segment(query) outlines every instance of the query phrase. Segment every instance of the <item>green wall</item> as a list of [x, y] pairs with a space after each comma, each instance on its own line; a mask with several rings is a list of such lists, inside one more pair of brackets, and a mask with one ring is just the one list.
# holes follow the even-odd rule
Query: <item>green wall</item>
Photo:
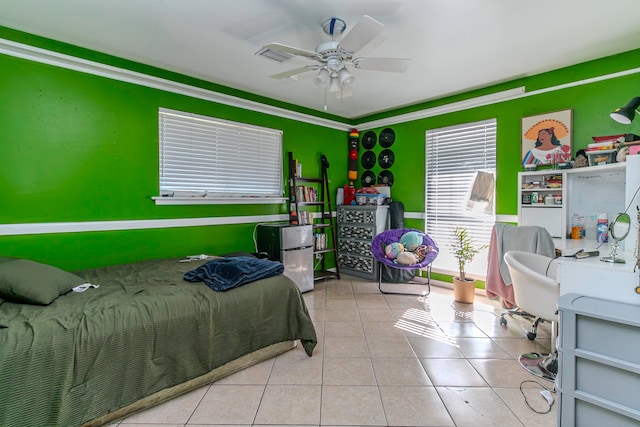
[[[620, 125], [609, 118], [609, 112], [625, 104], [634, 96], [640, 95], [640, 73], [628, 75], [520, 98], [490, 105], [373, 129], [378, 135], [383, 128], [391, 127], [397, 136], [392, 148], [395, 155], [395, 164], [391, 167], [395, 180], [392, 190], [393, 199], [402, 201], [407, 212], [420, 212], [424, 211], [425, 139], [426, 130], [497, 118], [497, 180], [496, 211], [498, 215], [517, 215], [517, 173], [523, 170], [520, 165], [521, 153], [521, 118], [534, 115], [568, 109], [573, 109], [573, 137], [572, 154], [586, 147], [592, 136], [631, 133], [640, 134], [640, 120], [635, 120], [631, 126]], [[468, 98], [522, 86], [529, 92], [571, 83], [640, 67], [640, 49], [622, 54], [551, 72], [464, 94]], [[465, 97], [457, 96], [392, 112], [388, 117], [458, 101]], [[384, 119], [384, 114], [362, 118], [362, 122]], [[409, 221], [409, 227], [424, 227], [423, 221]], [[373, 150], [378, 154], [381, 149], [378, 144]], [[381, 168], [374, 168], [375, 173], [379, 172]]]
[[[346, 173], [346, 158], [340, 155], [347, 142], [346, 132], [184, 96], [8, 56], [2, 55], [0, 59], [0, 93], [4, 94], [0, 108], [0, 127], [3, 131], [3, 140], [0, 146], [0, 186], [3, 190], [0, 224], [103, 221], [274, 215], [287, 213], [285, 204], [238, 205], [156, 206], [150, 197], [158, 195], [158, 108], [163, 107], [283, 130], [283, 152], [292, 151], [306, 166], [307, 173], [320, 175], [320, 153], [326, 153], [332, 165], [330, 174]], [[235, 251], [254, 251], [253, 223], [233, 225], [117, 231], [0, 236], [0, 255], [30, 258], [69, 269], [76, 269], [160, 257], [177, 257], [200, 253], [217, 254]]]
[[[160, 106], [283, 130], [283, 165], [290, 150], [303, 163], [305, 175], [320, 173], [319, 156], [324, 153], [329, 158], [331, 184], [334, 189], [346, 183], [347, 159], [347, 132], [95, 76], [0, 54], [0, 129], [4, 130], [0, 150], [0, 186], [4, 191], [0, 208], [0, 224], [7, 224], [252, 216], [285, 214], [287, 205], [231, 205], [157, 206], [149, 199], [158, 193], [158, 154], [157, 111]], [[587, 145], [591, 136], [633, 132], [634, 127], [619, 126], [608, 118], [608, 111], [627, 102], [640, 89], [640, 76], [636, 74], [478, 108], [389, 126], [396, 132], [395, 152], [393, 198], [404, 202], [406, 212], [422, 212], [424, 205], [424, 136], [427, 129], [493, 118], [498, 120], [497, 214], [517, 214], [516, 185], [520, 154], [520, 119], [524, 116], [570, 108], [574, 110], [574, 151]], [[177, 257], [200, 253], [218, 254], [235, 251], [253, 251], [253, 223], [244, 224], [117, 231], [0, 236], [0, 256], [27, 257], [71, 270], [160, 257]], [[522, 85], [531, 91], [640, 66], [640, 50], [585, 64], [383, 114], [359, 119], [362, 123]], [[2, 37], [198, 86], [345, 123], [349, 121], [254, 96], [186, 77], [0, 27]], [[421, 228], [421, 220], [406, 220], [406, 226]]]

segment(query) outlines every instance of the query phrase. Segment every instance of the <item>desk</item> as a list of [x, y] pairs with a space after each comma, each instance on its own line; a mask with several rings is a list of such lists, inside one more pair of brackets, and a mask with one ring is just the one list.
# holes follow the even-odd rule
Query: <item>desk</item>
[[[636, 293], [635, 288], [640, 285], [640, 272], [634, 272], [635, 260], [632, 251], [619, 252], [619, 256], [627, 261], [623, 264], [613, 264], [600, 261], [601, 256], [608, 256], [610, 251], [610, 245], [606, 243], [599, 248], [600, 256], [580, 259], [569, 257], [557, 257], [558, 266], [558, 280], [560, 284], [560, 295], [574, 293], [586, 296], [635, 305], [640, 305], [640, 294]], [[592, 251], [596, 249], [598, 243], [592, 240], [557, 239], [556, 246], [564, 254], [573, 254], [579, 250]]]

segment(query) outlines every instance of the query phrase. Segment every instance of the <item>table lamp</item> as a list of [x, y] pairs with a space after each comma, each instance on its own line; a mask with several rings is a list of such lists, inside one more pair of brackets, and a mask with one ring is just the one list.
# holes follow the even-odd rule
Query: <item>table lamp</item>
[[628, 104], [613, 111], [610, 116], [613, 120], [622, 124], [630, 124], [634, 117], [636, 112], [640, 114], [637, 110], [640, 105], [640, 97], [634, 97]]

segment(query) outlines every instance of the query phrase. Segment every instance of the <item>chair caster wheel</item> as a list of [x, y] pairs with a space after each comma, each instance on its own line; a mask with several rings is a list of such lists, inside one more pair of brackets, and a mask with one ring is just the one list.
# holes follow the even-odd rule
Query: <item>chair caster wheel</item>
[[501, 317], [500, 320], [500, 325], [505, 326], [507, 325], [507, 320], [503, 317]]
[[528, 339], [532, 341], [535, 340], [536, 336], [536, 333], [530, 332], [528, 332], [526, 336], [527, 336]]

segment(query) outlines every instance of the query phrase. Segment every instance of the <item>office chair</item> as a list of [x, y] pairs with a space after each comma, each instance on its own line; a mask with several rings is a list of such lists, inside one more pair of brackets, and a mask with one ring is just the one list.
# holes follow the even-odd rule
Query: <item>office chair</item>
[[524, 311], [536, 316], [536, 326], [539, 321], [550, 321], [552, 334], [551, 341], [551, 350], [549, 354], [529, 353], [520, 356], [519, 361], [522, 366], [533, 374], [547, 379], [554, 380], [557, 373], [557, 351], [556, 344], [558, 315], [557, 306], [560, 290], [559, 284], [556, 278], [557, 274], [557, 265], [552, 258], [533, 253], [518, 251], [509, 251], [503, 256], [510, 272], [516, 304]]

